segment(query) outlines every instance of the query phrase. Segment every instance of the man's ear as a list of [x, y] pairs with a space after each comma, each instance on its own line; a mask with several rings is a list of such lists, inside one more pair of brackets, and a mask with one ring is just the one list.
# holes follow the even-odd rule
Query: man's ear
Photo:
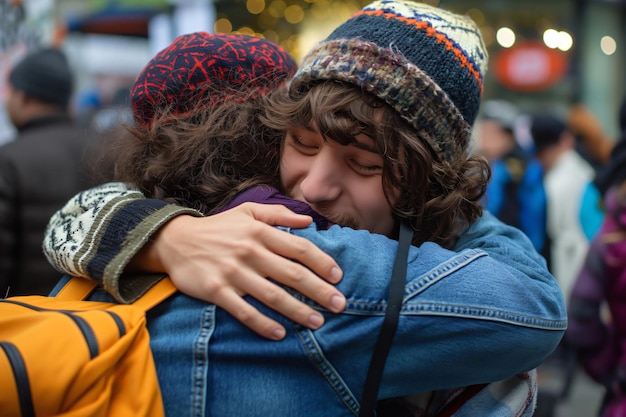
[[21, 90], [16, 89], [12, 89], [13, 99], [17, 105], [21, 108], [28, 104], [29, 100], [31, 100], [31, 98], [26, 95], [26, 93]]

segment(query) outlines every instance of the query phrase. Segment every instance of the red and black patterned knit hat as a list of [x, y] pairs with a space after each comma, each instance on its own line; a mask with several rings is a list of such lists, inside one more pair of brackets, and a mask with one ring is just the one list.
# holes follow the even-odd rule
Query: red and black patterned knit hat
[[131, 90], [131, 101], [136, 124], [149, 128], [155, 118], [166, 111], [178, 116], [184, 116], [199, 108], [204, 108], [220, 104], [233, 99], [241, 102], [258, 98], [285, 82], [295, 73], [297, 66], [292, 57], [278, 45], [268, 40], [243, 35], [221, 34], [211, 34], [204, 32], [197, 32], [177, 37], [169, 46], [158, 53], [144, 68], [137, 78]]
[[291, 81], [290, 90], [305, 91], [317, 82], [324, 80], [337, 80], [355, 85], [385, 101], [419, 132], [420, 136], [446, 159], [455, 159], [468, 147], [472, 126], [477, 116], [483, 89], [483, 82], [488, 60], [487, 51], [478, 27], [470, 18], [422, 3], [406, 0], [378, 0], [365, 7], [337, 28], [325, 39], [317, 44], [304, 58], [298, 71]]

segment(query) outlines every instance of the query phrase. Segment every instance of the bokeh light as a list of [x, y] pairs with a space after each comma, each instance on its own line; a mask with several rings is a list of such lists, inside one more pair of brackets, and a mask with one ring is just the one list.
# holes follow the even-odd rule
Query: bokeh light
[[262, 13], [265, 8], [265, 1], [263, 0], [247, 0], [246, 3], [246, 7], [249, 13], [254, 14], [258, 14]]
[[511, 28], [506, 27], [502, 27], [497, 30], [496, 35], [496, 40], [500, 46], [506, 48], [510, 48], [515, 44], [516, 40], [516, 36], [514, 32]]
[[610, 36], [603, 36], [600, 42], [600, 47], [603, 53], [607, 55], [611, 55], [615, 53], [617, 49], [617, 44], [614, 38]]

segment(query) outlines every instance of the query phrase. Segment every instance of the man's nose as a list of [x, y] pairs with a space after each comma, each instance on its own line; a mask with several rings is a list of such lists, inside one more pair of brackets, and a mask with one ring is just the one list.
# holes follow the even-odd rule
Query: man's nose
[[327, 146], [323, 151], [318, 154], [311, 163], [300, 185], [301, 191], [305, 200], [312, 204], [332, 201], [338, 198], [341, 193], [342, 167], [339, 159], [333, 154], [333, 150]]

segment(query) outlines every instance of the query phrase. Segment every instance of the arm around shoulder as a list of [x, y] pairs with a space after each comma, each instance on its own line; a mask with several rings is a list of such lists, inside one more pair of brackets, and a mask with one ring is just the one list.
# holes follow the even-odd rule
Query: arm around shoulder
[[177, 215], [186, 214], [200, 215], [197, 211], [168, 204], [159, 200], [147, 199], [138, 191], [131, 189], [124, 183], [107, 183], [82, 192], [73, 197], [64, 207], [54, 214], [49, 223], [44, 238], [43, 247], [45, 255], [53, 266], [64, 273], [91, 278], [101, 282], [107, 291], [123, 302], [131, 302], [152, 284], [134, 285], [132, 293], [126, 294], [119, 287], [119, 279], [127, 264], [155, 232], [166, 222]]
[[[566, 326], [566, 317], [564, 301], [558, 285], [538, 258], [527, 266], [531, 274], [520, 271], [492, 257], [484, 250], [470, 249], [455, 253], [432, 243], [425, 243], [419, 248], [411, 247], [404, 298], [399, 325], [385, 371], [385, 377], [402, 382], [407, 393], [426, 390], [450, 388], [500, 380], [535, 368], [553, 351], [560, 341]], [[386, 300], [386, 288], [398, 243], [381, 236], [334, 226], [325, 234], [312, 231], [300, 232], [336, 259], [344, 271], [344, 277], [338, 287], [347, 298], [347, 308], [340, 316], [326, 315], [327, 324], [317, 332], [322, 348], [333, 350], [336, 338], [354, 339], [354, 343], [374, 343], [373, 336], [381, 326]], [[349, 362], [353, 352], [333, 352]], [[426, 380], [415, 375], [430, 375]], [[401, 394], [396, 390], [387, 394]]]

